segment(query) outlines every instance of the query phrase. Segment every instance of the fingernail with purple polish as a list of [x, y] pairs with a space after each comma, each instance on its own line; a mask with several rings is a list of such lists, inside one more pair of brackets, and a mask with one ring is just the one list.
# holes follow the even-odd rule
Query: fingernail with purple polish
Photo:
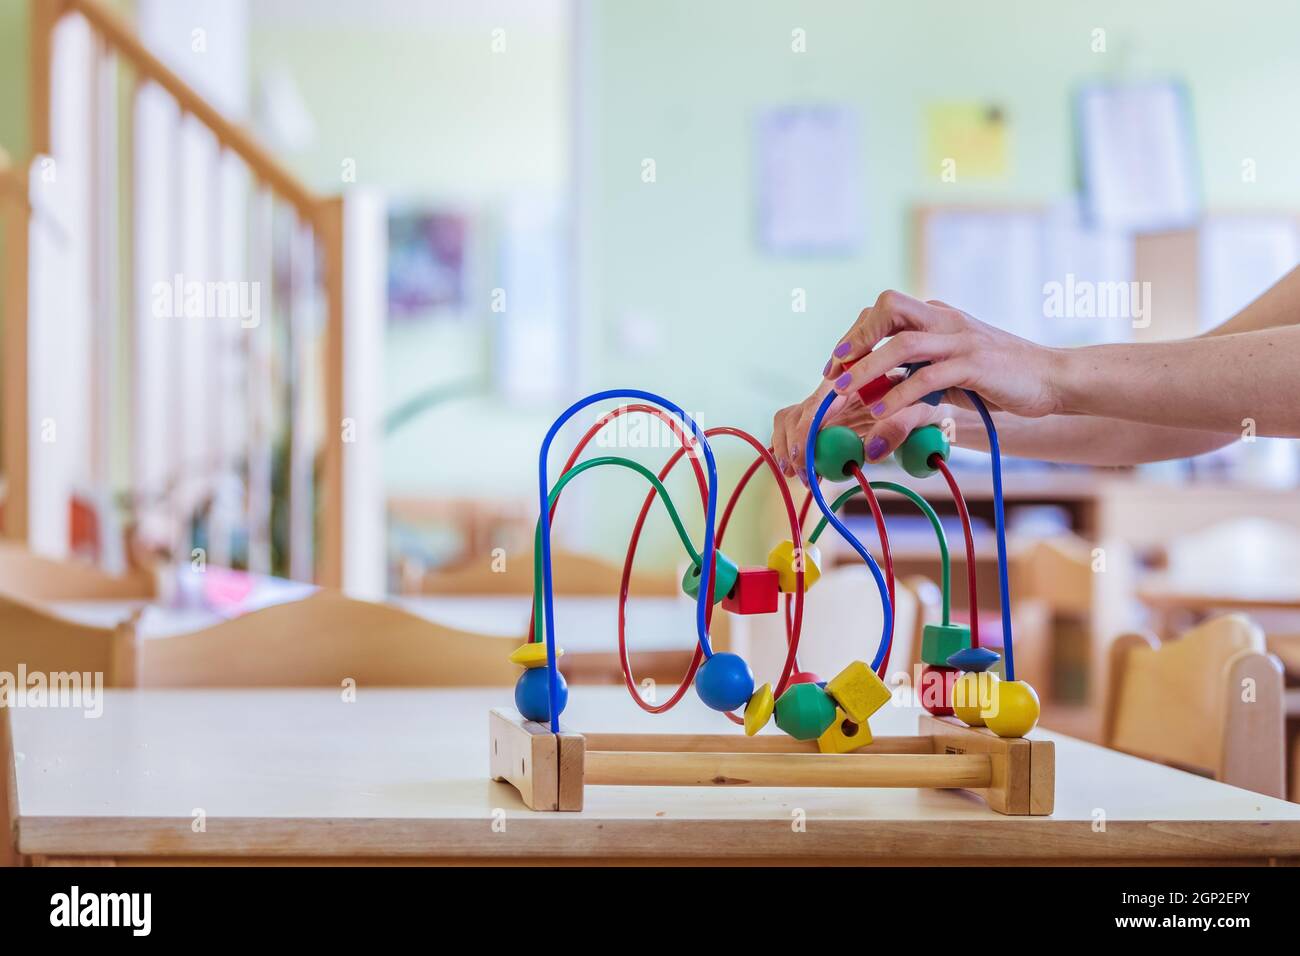
[[852, 381], [852, 374], [846, 371], [835, 380], [834, 385], [837, 389], [842, 389], [847, 387]]
[[867, 455], [868, 459], [874, 461], [881, 457], [885, 451], [886, 447], [886, 443], [881, 437], [874, 437], [869, 443], [867, 447]]
[[829, 373], [832, 365], [832, 360], [828, 360], [823, 370], [823, 375], [824, 379]]
[[852, 348], [851, 343], [846, 341], [839, 344], [833, 351], [833, 355], [837, 358], [842, 358], [848, 355]]
[[882, 415], [885, 410], [885, 406], [884, 402], [880, 402], [872, 406], [870, 410], [873, 415], [878, 416]]
[[784, 473], [789, 471], [789, 466], [787, 460], [781, 457], [778, 461], [779, 469]]

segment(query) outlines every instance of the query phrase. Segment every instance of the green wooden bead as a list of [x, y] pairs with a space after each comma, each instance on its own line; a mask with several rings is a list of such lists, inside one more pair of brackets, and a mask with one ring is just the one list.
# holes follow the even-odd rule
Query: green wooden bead
[[842, 426], [833, 426], [819, 431], [814, 450], [814, 464], [816, 472], [822, 477], [831, 481], [839, 481], [849, 476], [851, 464], [862, 465], [866, 459], [862, 440], [852, 429]]
[[969, 627], [961, 624], [927, 624], [923, 629], [921, 656], [922, 663], [947, 667], [949, 658], [958, 652], [971, 647], [971, 637]]
[[[739, 574], [739, 566], [722, 552], [717, 551], [715, 564], [716, 574], [716, 581], [714, 585], [714, 604], [720, 603], [730, 592], [734, 586]], [[695, 560], [685, 571], [681, 582], [683, 591], [692, 598], [698, 598], [701, 576], [701, 563]]]
[[775, 720], [778, 727], [794, 739], [803, 740], [813, 740], [820, 737], [836, 719], [836, 706], [830, 696], [819, 686], [813, 683], [791, 684], [775, 703]]
[[930, 464], [930, 459], [937, 453], [945, 462], [949, 459], [950, 446], [941, 429], [933, 424], [912, 431], [896, 451], [895, 458], [904, 470], [914, 477], [921, 478], [928, 477], [938, 470]]

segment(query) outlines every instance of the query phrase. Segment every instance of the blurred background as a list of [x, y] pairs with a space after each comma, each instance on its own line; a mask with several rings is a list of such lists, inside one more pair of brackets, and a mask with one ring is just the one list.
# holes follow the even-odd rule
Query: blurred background
[[[666, 394], [709, 426], [736, 425], [767, 441], [773, 412], [808, 395], [837, 336], [886, 288], [940, 299], [1033, 339], [1063, 345], [1187, 336], [1222, 321], [1300, 261], [1300, 127], [1294, 120], [1300, 9], [1285, 0], [958, 4], [519, 0], [0, 0], [0, 146], [4, 151], [4, 534], [35, 554], [156, 581], [158, 606], [229, 614], [322, 583], [368, 597], [436, 595], [492, 586], [471, 579], [515, 560], [530, 586], [537, 450], [552, 419], [571, 401], [598, 388], [637, 387]], [[1300, 459], [1295, 442], [1258, 439], [1244, 426], [1242, 440], [1201, 460], [1109, 470], [1008, 462], [1008, 515], [1024, 669], [1049, 703], [1047, 722], [1095, 737], [1109, 637], [1140, 625], [1168, 634], [1219, 608], [1250, 608], [1285, 660], [1299, 631]], [[630, 471], [574, 483], [556, 519], [556, 541], [600, 566], [620, 567], [646, 485]], [[742, 499], [727, 539], [740, 563], [757, 564], [788, 531], [773, 483], [760, 473]], [[998, 621], [987, 457], [957, 452], [953, 461], [973, 511], [982, 614]], [[939, 571], [925, 519], [889, 501], [895, 561], [925, 606]], [[662, 508], [654, 509], [635, 563], [652, 593], [671, 593], [684, 556]], [[884, 465], [878, 474], [920, 489], [942, 515], [954, 550], [953, 601], [968, 616], [960, 533], [946, 488]], [[659, 429], [623, 418], [597, 439], [660, 468], [674, 445]], [[724, 490], [753, 462], [751, 448], [717, 440]], [[667, 483], [698, 539], [693, 479], [680, 468]], [[666, 651], [691, 647], [690, 608], [677, 608], [673, 635], [651, 635]], [[604, 406], [576, 419], [551, 456], [562, 459]], [[846, 506], [865, 541], [873, 538], [861, 501]], [[612, 604], [599, 625], [614, 651]], [[824, 563], [849, 559], [826, 538]], [[735, 642], [766, 640], [758, 621]]]

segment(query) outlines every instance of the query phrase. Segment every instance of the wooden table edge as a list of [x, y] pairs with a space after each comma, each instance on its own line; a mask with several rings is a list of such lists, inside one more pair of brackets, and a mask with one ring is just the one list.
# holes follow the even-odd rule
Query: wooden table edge
[[1089, 821], [1060, 821], [1049, 818], [997, 818], [942, 821], [809, 819], [803, 832], [795, 832], [788, 820], [680, 819], [637, 820], [540, 815], [518, 808], [505, 817], [505, 832], [494, 832], [492, 817], [434, 821], [360, 818], [333, 820], [278, 818], [206, 819], [207, 832], [194, 833], [191, 818], [56, 817], [16, 818], [17, 851], [26, 858], [133, 859], [356, 860], [498, 862], [550, 859], [572, 863], [611, 861], [697, 863], [780, 861], [791, 863], [908, 863], [931, 862], [980, 864], [1046, 862], [1300, 862], [1300, 821], [1109, 821], [1101, 832]]

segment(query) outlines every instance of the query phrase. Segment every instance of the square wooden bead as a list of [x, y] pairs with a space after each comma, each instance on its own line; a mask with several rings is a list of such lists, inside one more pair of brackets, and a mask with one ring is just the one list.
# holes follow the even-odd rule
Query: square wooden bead
[[723, 608], [733, 613], [742, 614], [763, 614], [777, 611], [780, 590], [778, 570], [765, 567], [741, 567], [735, 584], [722, 603]]

